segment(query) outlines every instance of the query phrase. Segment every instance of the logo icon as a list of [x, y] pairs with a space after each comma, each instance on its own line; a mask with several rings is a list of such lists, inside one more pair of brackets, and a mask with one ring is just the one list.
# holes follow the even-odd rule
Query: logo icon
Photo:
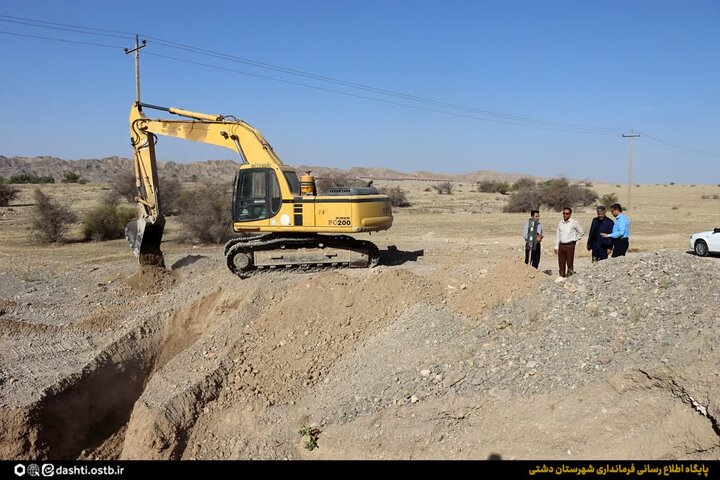
[[42, 475], [47, 477], [51, 477], [54, 476], [54, 465], [52, 464], [43, 464], [41, 470]]
[[20, 477], [24, 475], [26, 473], [26, 469], [24, 465], [20, 464], [17, 464], [14, 468], [14, 472], [16, 476]]
[[35, 477], [39, 477], [40, 475], [40, 467], [36, 464], [29, 464], [27, 468], [27, 474], [30, 476]]

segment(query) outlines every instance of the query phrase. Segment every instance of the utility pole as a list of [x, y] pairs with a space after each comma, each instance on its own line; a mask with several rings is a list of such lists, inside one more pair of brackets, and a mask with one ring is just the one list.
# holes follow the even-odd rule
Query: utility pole
[[125, 48], [124, 50], [126, 54], [134, 53], [135, 61], [135, 69], [136, 91], [136, 101], [139, 105], [140, 101], [140, 83], [139, 60], [139, 53], [140, 49], [145, 47], [147, 43], [146, 39], [142, 41], [142, 46], [139, 42], [139, 37], [136, 33], [135, 40], [135, 48], [131, 49]]
[[635, 134], [632, 129], [630, 134], [622, 134], [622, 137], [629, 138], [630, 146], [629, 158], [628, 177], [628, 203], [626, 209], [629, 210], [631, 209], [631, 197], [632, 175], [632, 155], [633, 139], [640, 136], [639, 134]]

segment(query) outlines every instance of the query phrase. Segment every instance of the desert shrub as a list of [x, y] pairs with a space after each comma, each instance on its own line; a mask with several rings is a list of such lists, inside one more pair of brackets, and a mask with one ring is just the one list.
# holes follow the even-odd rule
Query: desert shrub
[[617, 196], [613, 191], [612, 193], [606, 194], [601, 197], [600, 198], [598, 204], [604, 206], [608, 209], [613, 205], [620, 202], [619, 201]]
[[14, 184], [49, 184], [55, 183], [54, 177], [50, 176], [39, 176], [34, 173], [24, 173], [19, 175], [11, 176], [7, 183]]
[[669, 184], [672, 186], [676, 185], [675, 184], [675, 182], [670, 182]]
[[182, 185], [179, 179], [173, 176], [173, 177], [159, 179], [160, 203], [164, 215], [176, 215], [180, 213], [181, 205], [180, 199], [181, 197]]
[[506, 194], [510, 190], [510, 186], [507, 182], [493, 181], [486, 180], [477, 183], [477, 191], [481, 192], [490, 193], [495, 193]]
[[533, 209], [538, 209], [542, 206], [558, 211], [565, 207], [585, 206], [591, 204], [598, 198], [598, 194], [589, 188], [577, 185], [571, 185], [567, 178], [562, 177], [555, 179], [551, 179], [533, 187], [520, 190], [513, 192], [509, 199], [504, 211], [509, 212], [521, 212]]
[[397, 207], [406, 207], [411, 206], [406, 196], [406, 192], [398, 186], [394, 187], [383, 187], [379, 189], [379, 193], [389, 196], [392, 206]]
[[333, 188], [348, 187], [359, 187], [366, 186], [367, 182], [342, 172], [334, 172], [320, 177], [316, 177], [316, 185], [319, 193], [324, 193]]
[[182, 191], [179, 198], [180, 211], [178, 218], [184, 229], [184, 240], [206, 243], [223, 243], [232, 236], [232, 219], [231, 202], [227, 199], [231, 198], [231, 193], [225, 185], [212, 185], [208, 184], [196, 189]]
[[526, 212], [535, 209], [540, 209], [542, 205], [542, 199], [540, 189], [536, 187], [532, 187], [513, 192], [508, 199], [508, 204], [504, 207], [504, 211], [509, 212]]
[[61, 180], [61, 183], [85, 183], [81, 177], [81, 176], [74, 172], [66, 172]]
[[[180, 197], [182, 186], [180, 181], [176, 176], [170, 177], [160, 177], [158, 181], [161, 208], [164, 215], [175, 215], [179, 213], [180, 207]], [[131, 203], [135, 203], [135, 198], [138, 194], [136, 184], [136, 180], [134, 175], [129, 173], [119, 175], [112, 184], [112, 191], [114, 195], [123, 198]]]
[[125, 199], [130, 203], [134, 203], [137, 193], [136, 180], [134, 174], [130, 173], [125, 173], [118, 176], [112, 184], [112, 190], [119, 196]]
[[116, 191], [109, 191], [103, 197], [101, 201], [101, 205], [92, 210], [85, 215], [82, 221], [84, 238], [88, 240], [99, 241], [118, 239], [123, 238], [125, 227], [128, 223], [137, 218], [137, 209], [129, 207], [118, 207], [120, 196]]
[[67, 206], [63, 205], [42, 192], [39, 188], [34, 191], [35, 205], [32, 212], [30, 228], [35, 240], [41, 243], [58, 243], [63, 241], [69, 227], [72, 223], [76, 222], [77, 217]]
[[427, 187], [422, 191], [427, 192], [431, 192], [432, 190], [432, 188], [431, 187]]
[[4, 207], [8, 206], [11, 201], [16, 197], [20, 190], [0, 182], [0, 206]]
[[521, 177], [515, 182], [511, 185], [510, 190], [516, 191], [519, 190], [530, 188], [535, 186], [537, 182], [531, 178], [527, 177]]
[[433, 187], [437, 192], [439, 194], [446, 194], [451, 195], [453, 192], [453, 184], [450, 182], [441, 182], [441, 183], [433, 185]]

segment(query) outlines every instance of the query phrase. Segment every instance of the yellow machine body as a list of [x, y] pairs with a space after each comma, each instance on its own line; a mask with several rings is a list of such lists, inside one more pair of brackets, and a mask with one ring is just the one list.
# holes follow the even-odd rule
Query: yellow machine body
[[[152, 258], [162, 257], [159, 247], [164, 227], [164, 218], [160, 202], [155, 150], [156, 136], [167, 136], [225, 147], [237, 153], [243, 161], [235, 177], [233, 200], [233, 230], [238, 233], [249, 232], [265, 232], [277, 234], [273, 240], [283, 240], [279, 235], [287, 234], [289, 239], [300, 245], [299, 234], [340, 234], [381, 231], [391, 227], [393, 220], [391, 203], [388, 196], [378, 194], [373, 187], [334, 188], [324, 195], [316, 195], [314, 178], [308, 173], [299, 178], [294, 168], [284, 165], [260, 132], [245, 122], [232, 118], [134, 102], [130, 112], [131, 141], [135, 155], [135, 169], [138, 192], [139, 219], [127, 226], [126, 233], [137, 256]], [[145, 116], [143, 108], [162, 110], [185, 118], [180, 120], [170, 119], [152, 119]], [[351, 250], [366, 249], [367, 245], [351, 245], [352, 241], [337, 237], [333, 242], [334, 248]], [[310, 249], [306, 243], [297, 248]], [[256, 248], [268, 250], [267, 245]]]

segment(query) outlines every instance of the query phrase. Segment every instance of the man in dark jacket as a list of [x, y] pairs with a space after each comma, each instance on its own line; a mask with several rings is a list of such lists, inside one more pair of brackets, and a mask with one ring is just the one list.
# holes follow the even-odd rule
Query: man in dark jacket
[[598, 206], [596, 210], [598, 216], [592, 220], [587, 241], [587, 250], [592, 252], [592, 261], [595, 262], [601, 260], [607, 259], [613, 247], [611, 238], [603, 238], [600, 233], [611, 234], [615, 222], [606, 216], [606, 208], [603, 206]]

